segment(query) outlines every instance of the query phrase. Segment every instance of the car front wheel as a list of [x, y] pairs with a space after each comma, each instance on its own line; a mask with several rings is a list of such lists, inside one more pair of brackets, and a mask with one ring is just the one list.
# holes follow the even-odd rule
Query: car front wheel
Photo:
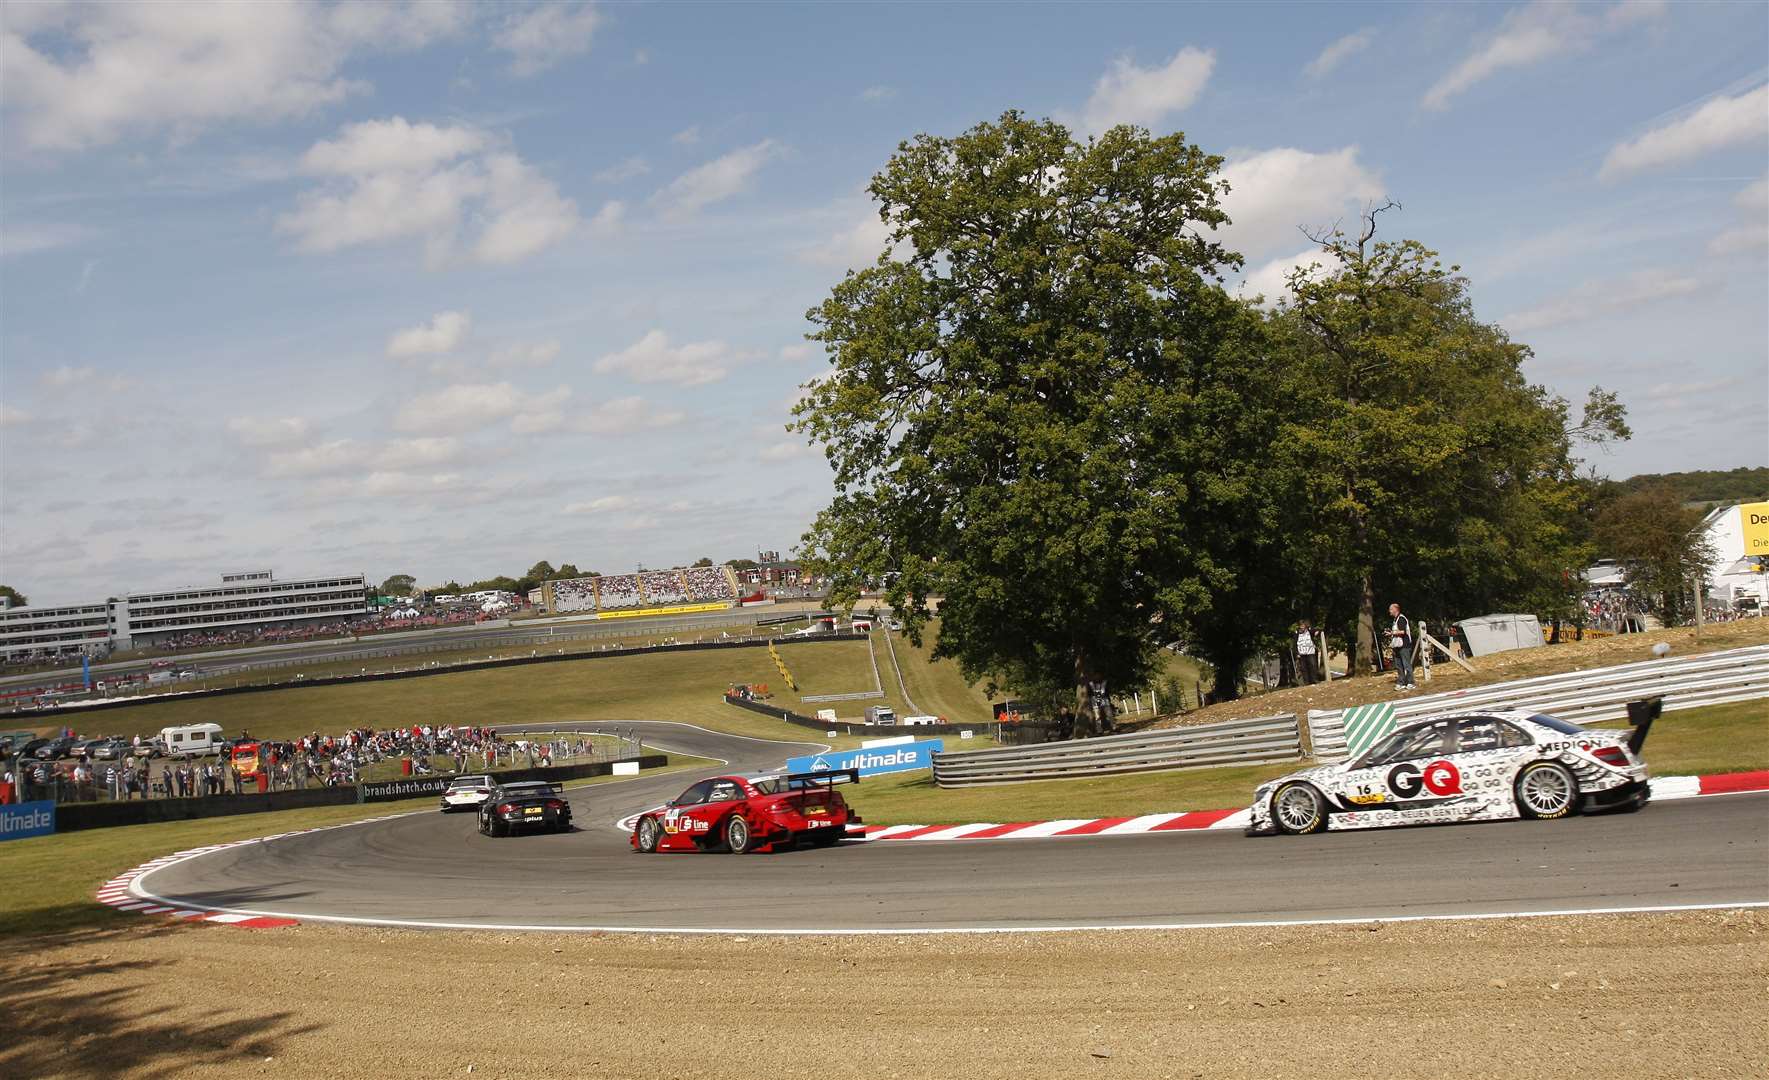
[[1536, 762], [1524, 768], [1518, 775], [1514, 788], [1517, 805], [1522, 816], [1535, 819], [1553, 819], [1563, 817], [1570, 813], [1577, 801], [1577, 788], [1575, 780], [1565, 767], [1553, 762]]
[[728, 820], [725, 830], [725, 839], [728, 850], [734, 854], [744, 854], [751, 850], [752, 836], [750, 827], [745, 819], [734, 813]]
[[656, 819], [647, 817], [640, 821], [637, 831], [637, 849], [639, 853], [651, 854], [657, 851], [661, 841], [661, 828]]
[[1272, 818], [1281, 832], [1296, 835], [1318, 833], [1326, 827], [1326, 817], [1324, 801], [1318, 790], [1309, 784], [1299, 782], [1286, 785], [1275, 793], [1272, 800]]

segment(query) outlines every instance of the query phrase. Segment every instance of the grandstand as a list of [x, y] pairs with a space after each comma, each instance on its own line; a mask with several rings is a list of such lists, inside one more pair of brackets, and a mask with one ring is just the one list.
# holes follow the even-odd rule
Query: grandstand
[[541, 599], [547, 610], [556, 613], [602, 613], [708, 604], [731, 604], [737, 599], [736, 577], [730, 566], [707, 567], [703, 566], [657, 571], [642, 571], [632, 574], [552, 580], [544, 583]]

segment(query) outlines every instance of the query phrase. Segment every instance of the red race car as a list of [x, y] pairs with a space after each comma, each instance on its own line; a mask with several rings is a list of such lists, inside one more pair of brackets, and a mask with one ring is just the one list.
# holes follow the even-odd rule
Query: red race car
[[630, 842], [638, 853], [678, 850], [721, 850], [738, 853], [789, 848], [800, 842], [821, 847], [834, 844], [846, 835], [848, 825], [862, 822], [835, 789], [836, 784], [859, 781], [858, 770], [848, 769], [756, 778], [721, 776], [698, 782], [669, 804], [642, 813], [634, 823]]

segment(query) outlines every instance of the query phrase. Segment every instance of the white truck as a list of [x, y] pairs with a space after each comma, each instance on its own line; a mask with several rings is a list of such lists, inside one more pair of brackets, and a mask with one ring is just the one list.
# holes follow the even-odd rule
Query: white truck
[[171, 726], [162, 728], [159, 733], [159, 741], [168, 757], [198, 757], [219, 752], [222, 736], [222, 727], [214, 722], [193, 725]]
[[896, 715], [893, 709], [887, 706], [868, 706], [865, 710], [865, 723], [870, 726], [896, 726]]

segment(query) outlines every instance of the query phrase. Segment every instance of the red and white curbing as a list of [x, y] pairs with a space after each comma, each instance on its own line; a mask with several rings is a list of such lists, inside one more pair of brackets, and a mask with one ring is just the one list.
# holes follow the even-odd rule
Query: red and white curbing
[[[850, 831], [849, 841], [909, 841], [1000, 840], [1124, 835], [1202, 830], [1244, 829], [1249, 821], [1249, 811], [1244, 808], [1122, 817], [997, 824], [863, 826]], [[1673, 801], [1694, 797], [1769, 790], [1769, 770], [1704, 776], [1670, 776], [1650, 780], [1653, 801]]]
[[[975, 841], [1132, 835], [1245, 828], [1250, 813], [1246, 808], [1116, 817], [993, 824], [860, 826], [845, 838], [851, 842], [922, 841]], [[131, 888], [136, 879], [166, 865], [222, 850], [307, 833], [405, 816], [401, 814], [190, 849], [149, 861], [106, 882], [97, 892], [97, 900], [119, 910], [194, 922], [205, 922], [254, 929], [285, 927], [299, 924], [297, 919], [218, 912], [167, 905], [143, 899]], [[1650, 781], [1653, 801], [1671, 801], [1706, 796], [1769, 791], [1769, 770], [1714, 775], [1658, 777]], [[636, 816], [618, 824], [628, 830]]]

